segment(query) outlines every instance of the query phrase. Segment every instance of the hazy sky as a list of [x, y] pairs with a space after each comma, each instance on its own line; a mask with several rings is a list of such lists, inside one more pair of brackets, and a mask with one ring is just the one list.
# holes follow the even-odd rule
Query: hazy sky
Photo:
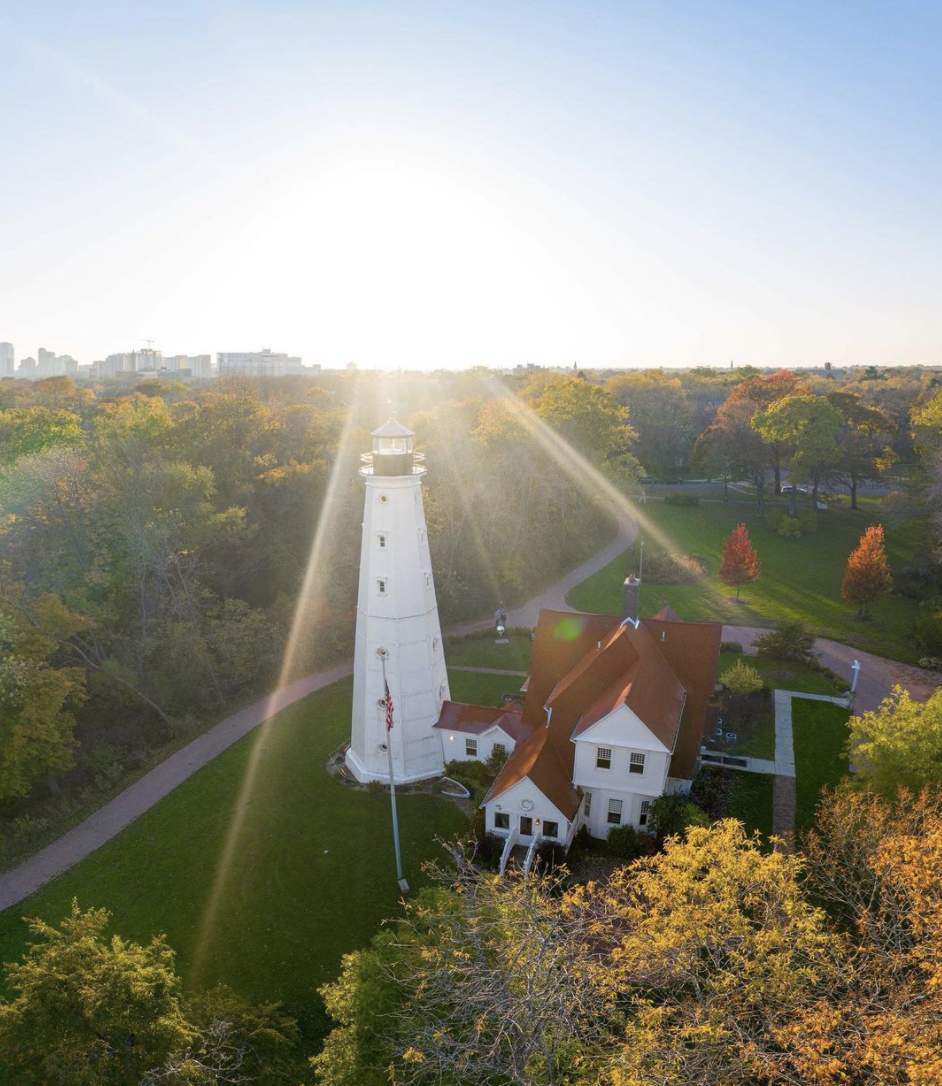
[[942, 4], [831, 2], [550, 3], [296, 1], [0, 2], [0, 339], [14, 342], [18, 359], [42, 346], [88, 361], [153, 340], [166, 353], [273, 348], [328, 365], [455, 366], [525, 362], [603, 365], [942, 363]]

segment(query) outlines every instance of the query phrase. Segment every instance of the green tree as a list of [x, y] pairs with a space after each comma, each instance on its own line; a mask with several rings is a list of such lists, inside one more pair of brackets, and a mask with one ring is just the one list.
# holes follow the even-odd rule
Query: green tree
[[69, 411], [38, 407], [16, 408], [0, 411], [0, 461], [11, 463], [22, 457], [39, 452], [50, 447], [75, 445], [81, 442], [83, 435], [80, 417]]
[[883, 700], [878, 708], [850, 718], [850, 734], [847, 751], [857, 767], [856, 779], [885, 795], [893, 795], [900, 787], [916, 792], [926, 785], [942, 783], [942, 691], [935, 691], [925, 703], [915, 702], [901, 686], [895, 686], [891, 696]]
[[[0, 607], [0, 801], [25, 796], [41, 778], [61, 775], [72, 767], [75, 742], [73, 735], [74, 718], [69, 709], [84, 701], [84, 672], [79, 668], [55, 666], [50, 660], [58, 649], [55, 640], [41, 634], [18, 612]], [[53, 626], [65, 635], [74, 631], [81, 622], [52, 599], [39, 600], [39, 606]]]
[[[812, 483], [812, 507], [816, 508], [819, 488], [826, 472], [835, 468], [840, 454], [838, 439], [842, 424], [842, 416], [826, 397], [803, 394], [787, 396], [776, 401], [763, 411], [756, 412], [751, 424], [768, 445], [787, 445], [793, 450], [789, 462], [789, 468], [794, 479], [809, 478]], [[791, 492], [791, 516], [795, 515], [796, 489]]]
[[159, 936], [146, 947], [106, 934], [109, 916], [104, 910], [81, 911], [73, 901], [72, 912], [57, 928], [37, 919], [29, 922], [34, 939], [22, 961], [9, 966], [8, 982], [13, 998], [0, 1004], [0, 1052], [15, 1082], [23, 1086], [138, 1086], [149, 1070], [163, 1063], [172, 1052], [192, 1039], [194, 1032], [181, 1010], [181, 984], [174, 970], [174, 953]]

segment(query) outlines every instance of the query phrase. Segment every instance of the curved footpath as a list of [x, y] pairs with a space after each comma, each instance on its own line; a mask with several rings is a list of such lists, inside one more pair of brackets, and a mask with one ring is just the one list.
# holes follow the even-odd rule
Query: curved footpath
[[[189, 777], [275, 713], [352, 673], [352, 662], [343, 662], [294, 682], [220, 722], [167, 759], [67, 833], [18, 866], [0, 876], [0, 911], [12, 907], [98, 849]], [[908, 687], [916, 697], [927, 698], [942, 682], [942, 675], [922, 671], [820, 638], [817, 643], [823, 663], [847, 678], [854, 658], [862, 663], [857, 709], [875, 708], [896, 682]], [[618, 514], [618, 529], [613, 541], [537, 597], [507, 612], [510, 626], [535, 626], [541, 608], [571, 610], [565, 597], [572, 588], [617, 558], [637, 537], [637, 524], [625, 510]], [[754, 639], [765, 631], [757, 627], [724, 626], [723, 638], [751, 647]], [[451, 631], [458, 635], [490, 627], [492, 619], [461, 624]]]
[[[0, 876], [0, 912], [20, 902], [102, 846], [193, 774], [274, 714], [301, 699], [352, 674], [352, 662], [347, 661], [298, 680], [225, 719], [172, 755], [78, 825], [18, 866]], [[610, 544], [534, 599], [507, 613], [512, 626], [534, 626], [541, 608], [567, 609], [564, 596], [573, 587], [617, 557], [635, 538], [638, 526], [626, 512], [618, 516], [618, 531]], [[459, 635], [492, 626], [493, 620], [486, 619], [456, 626], [451, 631]]]

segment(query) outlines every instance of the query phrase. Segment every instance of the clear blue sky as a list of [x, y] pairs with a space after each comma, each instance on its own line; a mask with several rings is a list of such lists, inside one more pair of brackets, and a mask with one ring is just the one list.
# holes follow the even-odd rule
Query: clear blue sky
[[498, 365], [523, 361], [604, 365], [942, 363], [942, 3], [590, 3], [226, 2], [0, 2], [0, 339], [15, 342], [18, 359], [42, 346], [89, 361], [153, 338], [166, 353], [279, 348], [328, 365]]

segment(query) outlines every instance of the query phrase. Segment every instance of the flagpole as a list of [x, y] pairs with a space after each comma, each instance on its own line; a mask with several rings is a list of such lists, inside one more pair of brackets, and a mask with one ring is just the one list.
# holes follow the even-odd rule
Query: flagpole
[[393, 768], [392, 745], [391, 735], [392, 727], [391, 722], [392, 716], [390, 704], [390, 696], [386, 674], [386, 658], [383, 654], [382, 661], [385, 694], [387, 701], [386, 713], [387, 727], [387, 740], [386, 744], [388, 763], [393, 834], [397, 874], [397, 880], [404, 892], [408, 889], [404, 879], [402, 868], [396, 798]]

